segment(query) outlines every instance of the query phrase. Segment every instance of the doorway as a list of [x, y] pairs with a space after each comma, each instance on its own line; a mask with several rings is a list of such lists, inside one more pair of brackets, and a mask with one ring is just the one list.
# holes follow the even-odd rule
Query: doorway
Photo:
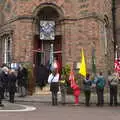
[[35, 66], [34, 71], [35, 79], [36, 83], [40, 78], [39, 78], [38, 74], [41, 74], [37, 72], [40, 72], [39, 69], [40, 66], [43, 65], [47, 68], [48, 72], [50, 72], [50, 62], [49, 64], [50, 58], [50, 48], [52, 42], [53, 45], [53, 58], [56, 59], [59, 65], [59, 73], [61, 73], [62, 65], [62, 37], [60, 36], [56, 36], [54, 41], [51, 41], [47, 40], [49, 41], [44, 40], [46, 41], [41, 41], [39, 38], [39, 36], [36, 36], [34, 40], [34, 64]]
[[53, 45], [53, 57], [57, 59], [57, 60], [60, 65], [60, 70], [62, 66], [62, 40], [61, 36], [56, 36], [54, 41], [41, 41], [38, 36], [36, 38], [35, 36], [34, 43], [34, 63], [36, 67], [41, 65], [42, 64], [46, 66], [48, 63], [50, 59], [50, 48], [52, 42]]
[[49, 71], [49, 67], [51, 59], [51, 45], [53, 45], [52, 52], [52, 58], [55, 58], [59, 64], [59, 72], [61, 72], [62, 64], [62, 36], [60, 31], [59, 30], [57, 31], [58, 26], [62, 25], [61, 24], [60, 20], [62, 15], [63, 15], [60, 9], [56, 6], [52, 4], [43, 4], [37, 11], [35, 22], [35, 28], [36, 34], [34, 40], [34, 63], [35, 67], [34, 69], [34, 73], [36, 77], [36, 78], [35, 78], [37, 82], [37, 79], [40, 80], [37, 76], [36, 74], [38, 69], [41, 64], [44, 65]]

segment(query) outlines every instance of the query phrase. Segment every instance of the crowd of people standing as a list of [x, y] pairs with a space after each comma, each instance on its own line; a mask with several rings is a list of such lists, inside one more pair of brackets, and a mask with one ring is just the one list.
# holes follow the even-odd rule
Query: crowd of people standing
[[[90, 106], [90, 103], [91, 93], [93, 89], [96, 91], [97, 99], [97, 106], [103, 106], [104, 104], [104, 90], [106, 85], [108, 87], [110, 92], [109, 91], [110, 98], [109, 105], [112, 106], [117, 106], [118, 104], [118, 100], [117, 96], [118, 90], [118, 85], [120, 81], [119, 82], [119, 77], [118, 73], [114, 72], [115, 73], [108, 72], [108, 77], [105, 79], [102, 72], [99, 72], [99, 74], [95, 76], [94, 75], [94, 80], [89, 73], [87, 73], [86, 78], [83, 79], [82, 86], [83, 86], [82, 89], [77, 85], [76, 84], [72, 87], [73, 93], [73, 95], [75, 99], [75, 105], [78, 105], [79, 103], [79, 101], [81, 90], [83, 90], [85, 97], [85, 104], [86, 106]], [[67, 88], [66, 84], [67, 80], [66, 82], [64, 75], [59, 76], [61, 75], [58, 73], [57, 72], [55, 68], [51, 73], [48, 78], [48, 82], [50, 85], [50, 90], [52, 94], [52, 105], [56, 105], [58, 104], [57, 99], [57, 94], [60, 87], [61, 97], [61, 103], [64, 104], [66, 103]]]
[[[109, 86], [109, 90], [110, 98], [109, 105], [112, 106], [117, 106], [118, 104], [118, 100], [117, 96], [118, 90], [118, 85], [120, 81], [118, 73], [114, 72], [115, 73], [108, 72], [108, 77], [105, 79], [101, 71], [100, 73], [98, 74], [93, 77], [88, 73], [87, 73], [85, 78], [80, 80], [81, 82], [82, 80], [82, 88], [81, 90], [81, 86], [80, 86], [75, 83], [72, 85], [70, 85], [72, 90], [73, 90], [73, 94], [75, 102], [75, 105], [78, 105], [81, 92], [83, 90], [85, 97], [85, 104], [86, 106], [90, 106], [91, 94], [93, 88], [96, 92], [97, 98], [97, 106], [103, 106], [104, 104], [104, 89], [106, 85]], [[14, 103], [15, 93], [18, 92], [20, 93], [19, 96], [22, 97], [26, 96], [27, 92], [27, 84], [28, 72], [26, 68], [22, 66], [19, 66], [17, 70], [15, 69], [11, 69], [5, 65], [1, 67], [0, 76], [0, 106], [3, 106], [2, 101], [5, 97], [9, 97], [9, 102]], [[47, 74], [44, 75], [45, 77], [45, 82], [38, 82], [41, 89], [47, 82], [50, 84], [50, 90], [52, 94], [52, 105], [57, 105], [58, 103], [58, 96], [57, 96], [59, 89], [61, 93], [61, 102], [63, 105], [66, 104], [67, 87], [70, 82], [69, 80], [66, 80], [66, 78], [63, 73], [61, 76], [56, 68], [54, 68], [49, 75]], [[44, 79], [42, 75], [44, 74], [39, 74], [40, 77], [37, 77], [42, 80]], [[43, 66], [42, 65], [40, 70], [43, 70]], [[47, 73], [46, 69], [44, 68], [45, 73]], [[47, 77], [48, 79], [48, 81], [46, 81]]]
[[19, 66], [20, 67], [16, 70], [14, 69], [10, 69], [8, 66], [4, 65], [2, 67], [1, 65], [0, 80], [0, 106], [5, 106], [2, 103], [2, 99], [7, 98], [5, 97], [9, 97], [9, 102], [14, 103], [15, 93], [18, 92], [19, 92], [21, 97], [25, 96], [26, 95], [27, 81], [27, 69], [25, 67]]

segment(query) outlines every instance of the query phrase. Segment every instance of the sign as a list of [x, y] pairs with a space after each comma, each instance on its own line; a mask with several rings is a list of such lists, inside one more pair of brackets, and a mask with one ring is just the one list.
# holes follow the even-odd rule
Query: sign
[[40, 21], [40, 39], [43, 40], [54, 40], [55, 38], [55, 21]]
[[11, 63], [11, 64], [10, 68], [16, 70], [18, 70], [19, 66], [19, 64], [17, 63]]

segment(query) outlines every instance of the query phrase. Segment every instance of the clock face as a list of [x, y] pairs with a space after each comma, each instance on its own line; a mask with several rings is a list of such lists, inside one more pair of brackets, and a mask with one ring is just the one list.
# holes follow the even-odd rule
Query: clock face
[[40, 39], [43, 40], [54, 40], [55, 38], [55, 21], [40, 21]]

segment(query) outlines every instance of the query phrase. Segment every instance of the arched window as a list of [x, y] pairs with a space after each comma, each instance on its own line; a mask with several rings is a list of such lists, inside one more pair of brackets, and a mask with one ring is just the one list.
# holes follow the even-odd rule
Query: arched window
[[11, 47], [12, 43], [12, 40], [10, 35], [8, 34], [6, 34], [0, 37], [0, 62], [1, 64], [4, 63], [8, 64], [12, 62], [12, 45]]

